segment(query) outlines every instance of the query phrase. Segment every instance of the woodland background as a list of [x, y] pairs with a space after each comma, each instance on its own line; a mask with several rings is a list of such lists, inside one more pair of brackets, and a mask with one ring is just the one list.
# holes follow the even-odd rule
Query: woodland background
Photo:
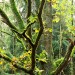
[[75, 42], [75, 0], [0, 0], [0, 75], [75, 75], [75, 46], [74, 48]]

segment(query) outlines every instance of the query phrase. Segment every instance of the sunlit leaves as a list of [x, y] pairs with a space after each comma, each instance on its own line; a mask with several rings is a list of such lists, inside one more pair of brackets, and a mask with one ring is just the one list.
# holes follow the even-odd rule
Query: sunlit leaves
[[4, 64], [2, 63], [4, 62], [0, 60], [0, 65]]
[[18, 62], [18, 58], [14, 57], [12, 59], [12, 63], [14, 64]]
[[9, 65], [9, 67], [12, 71], [16, 71], [16, 69], [11, 62]]
[[56, 9], [57, 8], [57, 4], [54, 4], [53, 7], [54, 8]]
[[75, 57], [75, 47], [74, 47], [71, 54], [71, 57]]
[[52, 28], [49, 28], [49, 32], [52, 32]]
[[43, 31], [46, 32], [50, 32], [50, 33], [54, 30], [51, 28], [47, 28]]
[[63, 56], [62, 58], [55, 60], [53, 64], [57, 67], [59, 66], [64, 59]]
[[39, 29], [35, 29], [35, 33], [38, 33], [39, 31]]
[[6, 53], [4, 52], [6, 51], [0, 48], [0, 53], [2, 54]]
[[49, 2], [56, 3], [57, 0], [46, 0]]
[[19, 58], [19, 62], [20, 60], [19, 64], [23, 65], [25, 68], [29, 69], [31, 66], [31, 58], [30, 60], [31, 54], [31, 50], [28, 50], [30, 51], [23, 53]]
[[39, 74], [37, 75], [41, 75], [41, 73], [45, 70], [40, 70], [37, 66], [35, 69], [35, 73], [36, 72]]
[[[46, 15], [45, 15], [40, 16], [43, 18], [42, 20], [44, 20], [43, 16], [46, 16], [46, 17], [47, 19], [45, 19], [46, 20], [48, 20], [46, 22], [44, 21], [43, 22], [44, 25], [47, 25], [47, 23], [45, 23], [51, 20], [50, 19], [50, 18], [53, 19], [53, 25], [54, 23], [57, 24], [59, 23], [59, 27], [62, 22], [63, 25], [61, 26], [65, 25], [65, 26], [68, 25], [68, 26], [67, 27], [68, 31], [74, 34], [75, 28], [75, 27], [71, 26], [70, 26], [71, 24], [72, 19], [70, 19], [70, 18], [73, 13], [73, 10], [72, 12], [70, 7], [68, 7], [70, 3], [68, 5], [67, 0], [59, 0], [61, 2], [59, 3], [60, 2], [57, 3], [58, 0], [46, 0], [49, 2], [52, 1], [52, 12], [48, 12], [50, 13], [48, 15], [54, 11], [55, 11], [52, 15], [54, 16], [49, 17], [48, 19]], [[17, 46], [15, 42], [13, 42], [13, 48], [12, 46], [13, 50], [12, 48], [14, 56], [16, 53], [18, 53], [16, 54], [20, 53], [20, 52], [16, 52], [18, 51], [14, 48], [16, 48], [19, 50], [21, 51], [22, 55], [21, 53], [18, 58], [17, 57], [13, 57], [12, 59], [12, 63], [14, 64], [17, 63], [17, 62], [25, 68], [27, 68], [27, 69], [31, 67], [31, 62], [30, 57], [31, 59], [31, 52], [32, 54], [31, 50], [29, 50], [26, 52], [25, 50], [22, 54], [22, 49], [23, 50], [22, 48], [17, 48], [18, 46]], [[48, 63], [47, 62], [48, 58], [47, 60], [47, 54], [46, 50], [42, 50], [42, 52], [38, 55], [37, 56], [38, 62]], [[39, 31], [39, 27], [38, 28], [36, 22], [35, 24], [35, 29], [32, 28], [34, 28], [32, 25], [31, 29], [32, 33], [31, 31], [32, 36], [31, 41], [32, 39], [34, 43], [34, 38], [36, 40], [37, 35]], [[36, 21], [37, 21], [37, 15], [35, 16], [31, 15], [33, 16], [31, 16], [27, 19], [26, 19], [25, 23], [26, 22], [28, 23], [26, 23], [25, 25], [26, 27], [25, 28], [32, 23]], [[51, 32], [55, 31], [53, 32], [56, 32], [54, 28], [54, 30], [49, 26], [48, 28], [43, 27], [45, 28], [44, 31], [45, 32], [53, 33]], [[36, 72], [38, 72], [39, 74], [43, 71], [38, 68], [36, 68]], [[54, 33], [52, 34], [53, 36], [53, 38], [52, 38], [54, 41], [54, 36], [59, 36], [60, 33], [62, 33], [58, 31], [59, 34], [54, 35]], [[2, 53], [6, 53], [1, 49], [0, 53], [1, 52]], [[24, 44], [28, 42], [24, 41], [23, 40]], [[24, 16], [25, 16], [28, 14], [26, 13]], [[52, 25], [50, 24], [52, 23], [48, 24], [49, 25]], [[32, 14], [34, 14], [33, 11]], [[17, 22], [15, 21], [14, 21], [15, 23]], [[3, 62], [0, 63], [1, 65], [2, 63]], [[48, 44], [47, 41], [46, 43]], [[58, 41], [57, 43], [59, 44]], [[7, 55], [9, 56], [8, 53]], [[11, 67], [13, 68], [12, 65]], [[23, 13], [25, 13], [24, 11]], [[38, 25], [39, 26], [39, 22]], [[70, 24], [69, 26], [68, 24], [69, 24]], [[57, 39], [56, 37], [55, 39]], [[48, 38], [47, 40], [49, 40]], [[26, 47], [25, 49], [26, 51]], [[44, 11], [43, 12], [44, 14]], [[25, 20], [25, 17], [24, 18]], [[27, 21], [30, 21], [28, 22]], [[59, 41], [59, 38], [58, 39]], [[57, 47], [57, 44], [56, 45]]]
[[75, 26], [69, 25], [67, 25], [67, 29], [74, 37], [75, 35]]
[[37, 20], [37, 16], [33, 17], [34, 16], [31, 16], [27, 19], [29, 19], [30, 23], [32, 23]]
[[38, 59], [37, 57], [38, 61], [42, 62], [47, 63], [47, 55], [48, 55], [46, 51], [44, 49], [41, 54], [40, 52], [40, 55], [37, 55]]
[[60, 18], [57, 16], [55, 16], [53, 20], [53, 22], [57, 22], [56, 23], [60, 21]]
[[22, 61], [22, 59], [31, 55], [31, 50], [29, 50], [29, 51], [22, 54], [19, 59], [21, 59]]

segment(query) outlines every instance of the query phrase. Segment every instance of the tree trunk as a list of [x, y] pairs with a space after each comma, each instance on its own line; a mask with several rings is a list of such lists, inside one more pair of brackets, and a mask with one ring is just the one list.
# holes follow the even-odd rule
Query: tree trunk
[[[46, 64], [44, 64], [44, 71], [42, 75], [50, 75], [50, 71], [52, 70], [52, 61], [51, 63], [52, 59], [52, 53], [53, 55], [52, 50], [52, 1], [51, 1], [47, 3], [46, 4], [46, 8], [45, 6], [46, 12], [44, 9], [44, 14], [46, 14], [46, 16], [44, 18], [47, 24], [46, 29], [48, 30], [44, 33], [45, 41], [45, 48], [48, 54], [47, 58], [48, 60]], [[50, 30], [50, 31], [49, 32], [49, 30]]]

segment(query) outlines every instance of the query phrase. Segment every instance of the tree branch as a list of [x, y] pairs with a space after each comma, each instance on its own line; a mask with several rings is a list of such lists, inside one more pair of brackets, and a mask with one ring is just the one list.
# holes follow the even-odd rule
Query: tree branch
[[3, 22], [7, 24], [11, 29], [16, 30], [18, 29], [9, 21], [9, 19], [3, 10], [0, 8], [0, 14], [2, 17], [3, 18]]
[[32, 47], [34, 46], [34, 45], [30, 39], [26, 34], [23, 34], [23, 35], [27, 40]]
[[42, 34], [44, 26], [43, 28], [43, 24], [42, 19], [41, 17], [43, 8], [45, 1], [46, 0], [42, 0], [41, 5], [39, 9], [38, 17], [40, 25], [40, 30], [37, 37], [35, 44], [35, 46], [38, 45], [39, 40]]
[[[6, 14], [1, 10], [0, 11], [1, 16], [3, 17], [4, 21], [14, 32], [18, 34], [18, 36], [24, 38], [25, 37], [28, 41], [29, 43], [32, 47], [32, 57], [31, 55], [32, 65], [31, 70], [29, 70], [29, 71], [20, 66], [16, 64], [12, 65], [15, 67], [25, 72], [31, 74], [29, 75], [34, 75], [33, 70], [34, 72], [35, 64], [35, 51], [37, 47], [39, 41], [43, 31], [44, 26], [43, 28], [42, 16], [41, 18], [43, 8], [45, 1], [46, 0], [42, 0], [39, 10], [38, 14], [38, 18], [40, 25], [40, 30], [37, 37], [35, 44], [33, 44], [29, 37], [27, 37], [26, 33], [25, 35], [25, 30], [23, 34], [22, 32], [22, 34], [18, 32], [16, 27], [12, 25], [12, 24], [9, 20]], [[28, 11], [27, 18], [29, 18], [31, 14], [31, 0], [28, 0]], [[10, 62], [12, 61], [12, 60], [6, 57], [0, 55], [0, 58], [2, 58]], [[28, 31], [28, 27], [29, 29], [31, 25], [30, 24], [27, 28]], [[29, 23], [29, 20], [26, 22]], [[15, 0], [12, 0], [13, 1]], [[16, 15], [17, 15], [17, 14], [16, 13]], [[10, 0], [10, 1], [11, 1], [11, 0]]]
[[13, 37], [14, 37], [14, 36], [4, 31], [0, 30], [0, 32], [4, 33]]
[[[13, 31], [16, 33], [17, 33], [17, 34], [20, 38], [24, 38], [25, 37], [29, 42], [32, 47], [33, 45], [33, 44], [30, 39], [31, 38], [28, 38], [24, 33], [24, 35], [18, 32], [18, 30], [9, 20], [9, 19], [5, 13], [1, 8], [0, 10], [0, 14], [3, 18], [3, 22], [7, 24], [11, 29]], [[27, 29], [28, 29], [28, 28], [27, 27]]]
[[[29, 18], [31, 15], [31, 0], [27, 0], [29, 1], [26, 3], [28, 3], [28, 7], [27, 16], [27, 24], [29, 24], [30, 23]], [[31, 27], [30, 24], [27, 31], [27, 35], [31, 38]]]
[[28, 0], [28, 11], [27, 18], [29, 18], [31, 14], [31, 0]]
[[35, 66], [35, 51], [37, 47], [38, 43], [43, 31], [43, 25], [42, 18], [41, 17], [43, 8], [45, 1], [46, 0], [42, 0], [41, 5], [39, 10], [38, 17], [40, 25], [40, 30], [35, 43], [33, 48], [32, 49], [32, 57], [31, 55], [32, 63], [32, 70], [34, 70]]
[[20, 29], [24, 29], [24, 25], [23, 20], [22, 20], [20, 15], [16, 7], [14, 0], [10, 0], [11, 6], [11, 8], [18, 22], [19, 26]]
[[24, 30], [22, 34], [25, 34], [29, 27], [37, 21], [35, 21], [29, 24], [28, 25], [25, 30]]
[[71, 40], [71, 43], [66, 54], [62, 63], [60, 64], [52, 75], [58, 75], [63, 69], [67, 64], [70, 56], [73, 48], [75, 44], [75, 40], [73, 43]]
[[[20, 65], [16, 63], [12, 65], [14, 66], [14, 67], [27, 73], [28, 73], [29, 75], [31, 70], [28, 70], [24, 68]], [[3, 59], [9, 62], [14, 62], [8, 57], [0, 54], [0, 58], [4, 58]]]

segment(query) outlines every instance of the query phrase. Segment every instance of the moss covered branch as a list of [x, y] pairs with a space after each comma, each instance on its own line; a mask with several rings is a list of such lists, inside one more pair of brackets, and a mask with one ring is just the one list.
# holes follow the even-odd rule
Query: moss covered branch
[[[24, 36], [22, 32], [22, 34], [20, 33], [19, 32], [17, 28], [11, 23], [9, 19], [5, 13], [1, 8], [0, 11], [0, 15], [2, 16], [3, 20], [2, 21], [8, 25], [11, 29], [13, 31], [16, 33], [17, 33], [17, 35], [21, 38], [26, 38], [30, 44], [32, 47], [33, 45], [33, 44], [30, 39], [30, 38], [25, 35], [24, 33]], [[28, 27], [27, 26], [27, 28], [28, 28]]]
[[[28, 73], [29, 75], [31, 70], [28, 70], [24, 68], [20, 65], [16, 63], [12, 65], [14, 66], [14, 67], [27, 73]], [[0, 54], [0, 58], [2, 58], [8, 62], [12, 62], [11, 63], [13, 62], [12, 59], [11, 59], [8, 57], [4, 55]]]
[[[33, 23], [29, 24], [30, 22], [29, 23], [29, 19], [28, 19], [30, 17], [31, 13], [31, 0], [28, 0], [28, 12], [27, 17], [28, 21], [27, 19], [27, 22], [29, 25], [28, 25], [26, 30], [22, 33], [20, 33], [16, 27], [10, 22], [6, 14], [0, 9], [0, 14], [3, 18], [3, 21], [16, 33], [19, 37], [24, 39], [25, 37], [31, 46], [32, 48], [32, 56], [31, 54], [32, 65], [31, 63], [32, 66], [30, 70], [27, 70], [21, 66], [17, 64], [12, 65], [15, 67], [16, 67], [16, 68], [21, 70], [31, 75], [34, 75], [35, 63], [35, 51], [38, 45], [38, 43], [43, 32], [43, 30], [44, 26], [43, 28], [42, 16], [41, 18], [43, 8], [44, 6], [45, 0], [42, 0], [40, 6], [38, 14], [38, 18], [40, 26], [39, 30], [40, 28], [40, 30], [38, 34], [37, 38], [34, 45], [33, 42], [32, 44], [31, 38], [30, 38], [24, 33], [28, 30], [30, 30], [28, 29], [32, 27], [31, 26]], [[15, 15], [17, 19], [17, 20], [20, 25], [20, 26], [18, 27], [23, 28], [24, 25], [21, 19], [21, 17], [18, 12], [16, 7], [15, 4], [14, 0], [10, 0], [11, 6], [13, 7], [11, 7], [13, 11], [13, 12]], [[0, 54], [0, 58], [2, 58], [7, 61], [9, 62], [13, 62], [12, 61], [11, 59]], [[30, 32], [29, 35], [31, 34], [31, 31], [28, 32]], [[20, 22], [21, 23], [19, 23], [19, 22]]]
[[16, 7], [15, 2], [14, 0], [10, 0], [11, 8], [14, 14], [19, 25], [20, 30], [21, 29], [24, 29], [24, 24], [22, 19]]
[[4, 11], [0, 8], [0, 15], [2, 16], [3, 20], [2, 21], [8, 25], [11, 29], [16, 30], [18, 29], [12, 24], [7, 16]]

